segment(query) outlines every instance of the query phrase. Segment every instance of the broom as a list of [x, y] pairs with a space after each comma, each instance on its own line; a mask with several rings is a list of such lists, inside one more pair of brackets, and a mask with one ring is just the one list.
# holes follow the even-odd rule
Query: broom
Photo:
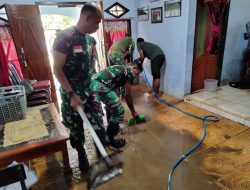
[[88, 189], [91, 190], [100, 185], [106, 182], [112, 178], [120, 174], [122, 174], [122, 170], [123, 164], [120, 159], [118, 154], [116, 153], [109, 155], [107, 153], [99, 139], [91, 125], [85, 114], [80, 106], [78, 106], [77, 109], [78, 112], [84, 122], [85, 127], [88, 129], [99, 151], [102, 156], [102, 158], [90, 167], [88, 175]]

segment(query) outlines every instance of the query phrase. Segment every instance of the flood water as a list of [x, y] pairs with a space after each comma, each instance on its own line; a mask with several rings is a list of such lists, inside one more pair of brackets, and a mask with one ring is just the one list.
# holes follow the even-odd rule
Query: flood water
[[[96, 188], [98, 190], [167, 190], [169, 172], [176, 159], [197, 143], [203, 133], [201, 121], [181, 113], [159, 102], [153, 104], [149, 104], [144, 100], [143, 95], [148, 89], [140, 86], [136, 86], [134, 95], [136, 99], [135, 103], [137, 112], [146, 116], [147, 122], [133, 126], [127, 126], [126, 122], [131, 115], [126, 106], [125, 123], [125, 131], [122, 135], [127, 140], [127, 144], [120, 152], [121, 159], [124, 163], [123, 174]], [[220, 118], [220, 121], [216, 123], [207, 122], [207, 137], [200, 147], [177, 167], [175, 172], [172, 177], [172, 190], [217, 190], [221, 189], [230, 190], [250, 190], [250, 132], [249, 128], [224, 118]], [[68, 144], [70, 164], [73, 172], [64, 174], [62, 166], [62, 159], [60, 153], [30, 161], [29, 166], [34, 169], [39, 177], [39, 181], [31, 189], [40, 189], [52, 190], [61, 189], [82, 190], [86, 189], [86, 173], [81, 173], [78, 167], [77, 154]], [[211, 113], [167, 95], [161, 96], [171, 103], [185, 110], [201, 116], [211, 115]], [[93, 143], [89, 136], [88, 153], [91, 163], [96, 162], [96, 155]], [[113, 150], [108, 149], [109, 154], [113, 152]]]

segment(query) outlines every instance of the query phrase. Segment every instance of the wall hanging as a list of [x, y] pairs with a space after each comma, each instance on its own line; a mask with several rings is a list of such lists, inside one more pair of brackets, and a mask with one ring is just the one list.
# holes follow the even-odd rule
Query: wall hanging
[[138, 21], [144, 21], [149, 20], [149, 8], [147, 7], [141, 7], [143, 8], [139, 8], [137, 12], [138, 12]]
[[115, 18], [119, 18], [128, 12], [130, 11], [125, 7], [119, 3], [117, 2], [115, 3], [106, 9], [105, 12], [115, 17]]
[[177, 17], [181, 15], [181, 0], [167, 0], [166, 2], [165, 0], [164, 7], [165, 16], [166, 18], [169, 17]]
[[162, 23], [162, 7], [158, 7], [156, 8], [152, 8], [151, 11], [151, 23]]

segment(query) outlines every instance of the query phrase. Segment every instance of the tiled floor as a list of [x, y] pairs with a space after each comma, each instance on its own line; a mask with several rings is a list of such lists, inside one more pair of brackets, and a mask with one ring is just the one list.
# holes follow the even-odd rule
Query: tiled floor
[[[138, 86], [134, 87], [135, 97], [135, 107], [138, 113], [146, 115], [147, 122], [136, 126], [126, 126], [127, 132], [123, 134], [128, 144], [120, 152], [121, 158], [124, 163], [124, 167], [123, 174], [98, 187], [98, 190], [160, 190], [167, 189], [168, 177], [168, 173], [175, 160], [192, 147], [201, 138], [203, 131], [201, 121], [189, 116], [185, 115], [170, 107], [158, 102], [152, 105], [147, 104], [142, 95], [149, 90]], [[250, 188], [250, 128], [222, 117], [217, 123], [206, 122], [207, 126], [207, 135], [205, 140], [200, 147], [177, 167], [172, 179], [172, 190], [249, 190]], [[86, 173], [81, 173], [78, 168], [77, 152], [68, 145], [69, 156], [72, 173], [63, 174], [62, 167], [62, 159], [60, 154], [35, 159], [29, 162], [29, 166], [34, 169], [40, 180], [31, 188], [34, 190], [86, 190]], [[182, 109], [202, 117], [213, 114], [213, 113], [165, 94], [161, 98]], [[125, 115], [125, 122], [131, 115], [126, 105], [125, 106], [126, 110]], [[97, 156], [93, 156], [94, 162]], [[113, 152], [109, 148], [108, 152]]]
[[218, 89], [214, 92], [207, 92], [203, 91], [189, 95], [185, 96], [185, 102], [187, 102], [214, 113], [221, 116], [250, 127], [250, 89], [241, 89], [233, 88], [229, 86], [222, 86], [217, 88]]

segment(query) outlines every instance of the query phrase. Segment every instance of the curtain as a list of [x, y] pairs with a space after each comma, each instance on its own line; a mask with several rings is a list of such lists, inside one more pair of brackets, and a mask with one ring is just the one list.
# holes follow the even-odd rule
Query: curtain
[[125, 37], [126, 34], [128, 34], [128, 21], [122, 20], [106, 20], [104, 23], [105, 32], [106, 36], [106, 40], [107, 50], [109, 50], [109, 49], [114, 42], [123, 37]]
[[19, 75], [20, 76], [22, 77], [22, 73], [19, 62], [13, 39], [11, 35], [9, 25], [7, 24], [2, 23], [2, 25], [0, 25], [0, 56], [1, 54], [0, 62], [1, 60], [0, 69], [0, 76], [1, 76], [0, 80], [0, 84], [4, 86], [6, 86], [11, 85], [11, 81], [9, 79], [10, 75], [9, 70], [9, 62], [11, 62], [14, 64]]
[[211, 34], [209, 42], [207, 49], [207, 51], [211, 53], [212, 54], [218, 54], [219, 48], [220, 38], [219, 40], [219, 35], [221, 31], [221, 29], [219, 25], [221, 24], [225, 8], [227, 6], [228, 0], [206, 0], [203, 2], [207, 5], [212, 24], [211, 30]]
[[0, 41], [0, 77], [1, 75], [0, 80], [0, 85], [5, 86], [10, 86], [11, 84], [10, 80], [9, 79], [9, 73], [8, 60], [5, 53], [4, 47], [1, 39]]
[[17, 54], [14, 43], [13, 39], [12, 39], [10, 40], [9, 40], [8, 44], [8, 48], [6, 53], [8, 60], [9, 61], [10, 61], [14, 64], [17, 71], [19, 75], [19, 76], [23, 77], [22, 75], [22, 71], [20, 65]]

